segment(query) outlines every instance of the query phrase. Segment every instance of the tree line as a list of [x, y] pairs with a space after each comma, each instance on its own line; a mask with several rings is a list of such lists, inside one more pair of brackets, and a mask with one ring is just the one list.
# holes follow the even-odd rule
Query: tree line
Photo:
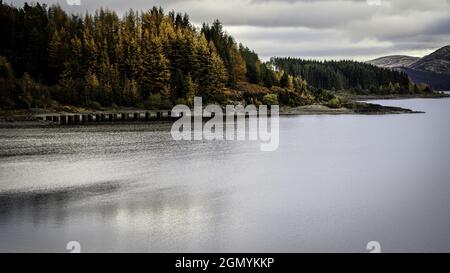
[[[128, 11], [124, 16], [120, 17], [113, 11], [101, 9], [92, 14], [79, 15], [66, 13], [62, 8], [56, 5], [49, 7], [39, 4], [24, 4], [23, 9], [5, 4], [0, 0], [0, 34], [2, 38], [0, 49], [0, 74], [2, 103], [4, 108], [22, 108], [47, 106], [53, 99], [61, 103], [93, 107], [117, 105], [153, 108], [167, 108], [177, 103], [191, 104], [195, 96], [200, 96], [208, 102], [226, 103], [230, 91], [239, 87], [240, 83], [247, 83], [266, 88], [287, 87], [287, 80], [281, 81], [282, 75], [271, 69], [259, 60], [258, 55], [242, 45], [238, 45], [233, 38], [224, 31], [222, 25], [218, 20], [211, 24], [205, 24], [199, 29], [191, 24], [188, 15], [172, 12], [166, 13], [160, 8], [155, 7], [145, 12]], [[297, 78], [298, 85], [302, 82]]]
[[353, 61], [324, 61], [308, 60], [288, 57], [286, 58], [275, 57], [270, 59], [270, 63], [278, 69], [286, 71], [289, 74], [304, 79], [312, 87], [321, 89], [337, 91], [342, 90], [351, 91], [362, 94], [378, 94], [382, 95], [391, 94], [411, 94], [423, 92], [430, 92], [431, 90], [427, 85], [416, 85], [410, 81], [408, 75], [402, 72], [377, 67], [369, 64]]

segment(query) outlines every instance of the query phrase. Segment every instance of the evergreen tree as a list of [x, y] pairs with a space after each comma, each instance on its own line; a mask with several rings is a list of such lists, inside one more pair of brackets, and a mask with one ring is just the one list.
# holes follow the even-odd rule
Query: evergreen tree
[[163, 53], [162, 44], [158, 37], [152, 37], [148, 31], [145, 30], [141, 53], [140, 73], [138, 77], [142, 95], [145, 100], [151, 93], [159, 93], [164, 96], [168, 96], [169, 94], [170, 73], [169, 66], [169, 62]]

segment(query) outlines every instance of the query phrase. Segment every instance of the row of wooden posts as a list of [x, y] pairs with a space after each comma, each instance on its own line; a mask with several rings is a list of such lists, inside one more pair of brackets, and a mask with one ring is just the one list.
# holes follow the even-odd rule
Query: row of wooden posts
[[120, 122], [137, 122], [141, 121], [164, 120], [168, 120], [177, 118], [179, 117], [172, 117], [171, 111], [162, 111], [150, 113], [152, 112], [114, 113], [104, 113], [82, 114], [57, 114], [41, 116], [38, 116], [38, 119], [63, 125], [97, 123]]

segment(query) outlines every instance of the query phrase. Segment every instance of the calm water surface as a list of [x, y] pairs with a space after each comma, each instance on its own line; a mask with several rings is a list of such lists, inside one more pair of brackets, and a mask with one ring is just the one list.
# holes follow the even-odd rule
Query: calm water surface
[[418, 252], [450, 251], [450, 99], [383, 100], [378, 103], [420, 110], [427, 114], [374, 116], [353, 115], [284, 117], [280, 122], [280, 146], [277, 152], [260, 152], [257, 142], [173, 142], [169, 125], [128, 125], [55, 128], [0, 129], [0, 252], [11, 251], [66, 252], [67, 241], [79, 241], [84, 252], [104, 251], [109, 252], [316, 252], [366, 252], [366, 243], [375, 240], [381, 243], [382, 251], [391, 252], [403, 251]]

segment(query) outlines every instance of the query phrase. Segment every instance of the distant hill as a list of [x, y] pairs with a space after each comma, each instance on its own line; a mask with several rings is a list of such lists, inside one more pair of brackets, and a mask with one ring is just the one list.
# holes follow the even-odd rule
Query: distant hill
[[383, 57], [369, 61], [367, 63], [380, 67], [403, 71], [408, 74], [412, 81], [416, 83], [422, 83], [422, 82], [430, 84], [434, 89], [441, 90], [450, 90], [450, 46], [446, 46], [439, 49], [431, 54], [421, 58], [400, 55]]
[[450, 74], [450, 46], [446, 46], [436, 51], [435, 52], [420, 59], [416, 62], [408, 66], [413, 69], [418, 70], [437, 73], [446, 74]]
[[393, 69], [398, 68], [408, 67], [419, 60], [421, 59], [419, 57], [415, 57], [400, 55], [394, 55], [392, 56], [388, 56], [375, 59], [367, 62], [368, 63], [376, 66]]

